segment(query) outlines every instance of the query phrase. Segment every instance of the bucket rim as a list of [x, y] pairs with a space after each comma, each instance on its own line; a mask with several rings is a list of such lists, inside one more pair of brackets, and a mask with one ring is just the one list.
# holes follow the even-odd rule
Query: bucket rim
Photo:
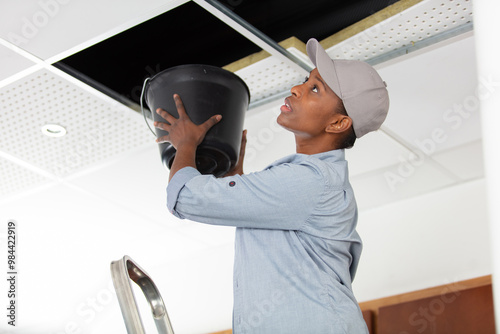
[[146, 96], [149, 87], [154, 79], [165, 72], [184, 68], [191, 67], [205, 67], [215, 69], [232, 75], [238, 79], [243, 85], [247, 92], [248, 98], [248, 102], [250, 102], [251, 98], [250, 90], [248, 86], [244, 80], [240, 76], [235, 73], [218, 66], [204, 64], [200, 64], [196, 63], [197, 64], [183, 64], [170, 67], [161, 71], [157, 73], [151, 77], [146, 78], [147, 81], [144, 90]]

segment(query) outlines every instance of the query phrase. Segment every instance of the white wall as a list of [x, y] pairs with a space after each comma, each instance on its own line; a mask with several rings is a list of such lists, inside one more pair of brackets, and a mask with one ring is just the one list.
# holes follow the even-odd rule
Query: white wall
[[354, 282], [355, 294], [360, 302], [472, 278], [492, 274], [485, 188], [485, 180], [481, 179], [458, 186], [447, 188], [425, 195], [361, 213], [357, 229], [364, 241], [364, 248], [357, 276]]

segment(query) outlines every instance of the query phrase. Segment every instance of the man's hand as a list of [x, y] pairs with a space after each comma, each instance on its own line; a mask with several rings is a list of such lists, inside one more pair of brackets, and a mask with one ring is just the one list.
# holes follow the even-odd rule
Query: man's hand
[[247, 130], [244, 130], [242, 134], [241, 144], [240, 149], [239, 156], [238, 160], [236, 164], [224, 177], [228, 176], [232, 176], [237, 174], [242, 175], [244, 174], [243, 169], [243, 164], [246, 146], [247, 141], [246, 136]]
[[197, 147], [203, 140], [206, 134], [210, 128], [221, 120], [222, 116], [216, 114], [203, 123], [199, 125], [194, 124], [190, 119], [186, 112], [180, 96], [177, 94], [173, 95], [174, 100], [179, 117], [177, 119], [159, 107], [156, 112], [165, 119], [168, 123], [160, 122], [155, 122], [153, 126], [168, 132], [168, 134], [157, 139], [157, 143], [169, 142], [178, 150], [184, 145]]
[[185, 167], [191, 167], [196, 168], [196, 150], [198, 146], [203, 140], [206, 134], [210, 128], [221, 120], [222, 116], [218, 115], [213, 116], [203, 123], [199, 125], [194, 124], [190, 119], [186, 112], [180, 96], [174, 93], [174, 99], [179, 118], [174, 117], [162, 109], [157, 109], [157, 113], [165, 119], [168, 123], [160, 122], [155, 122], [154, 126], [168, 132], [168, 134], [157, 139], [156, 143], [170, 142], [177, 151], [174, 160], [170, 169], [169, 181], [177, 171]]

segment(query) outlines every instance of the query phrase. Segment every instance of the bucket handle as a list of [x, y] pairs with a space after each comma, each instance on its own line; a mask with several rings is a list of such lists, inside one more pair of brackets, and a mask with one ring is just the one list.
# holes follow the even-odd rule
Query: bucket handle
[[[143, 101], [145, 89], [146, 86], [148, 81], [152, 79], [149, 77], [145, 79], [143, 85], [141, 92], [140, 98], [140, 102], [141, 112], [148, 127], [155, 137], [157, 137], [156, 133], [154, 132], [147, 121], [143, 106]], [[151, 111], [152, 114], [155, 111]], [[151, 116], [152, 118], [154, 117], [152, 116]]]

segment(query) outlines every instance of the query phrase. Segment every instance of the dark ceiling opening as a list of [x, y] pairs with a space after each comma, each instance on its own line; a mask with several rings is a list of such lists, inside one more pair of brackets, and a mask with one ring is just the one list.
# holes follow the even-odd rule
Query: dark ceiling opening
[[[261, 49], [220, 20], [192, 1], [188, 2], [77, 53], [58, 62], [54, 65], [110, 96], [127, 105], [131, 106], [139, 104], [142, 85], [144, 80], [165, 69], [184, 64], [204, 64], [222, 67], [261, 50]], [[304, 42], [313, 37], [322, 40], [396, 2], [387, 0], [220, 0], [221, 3], [275, 41], [279, 42], [293, 36]]]

